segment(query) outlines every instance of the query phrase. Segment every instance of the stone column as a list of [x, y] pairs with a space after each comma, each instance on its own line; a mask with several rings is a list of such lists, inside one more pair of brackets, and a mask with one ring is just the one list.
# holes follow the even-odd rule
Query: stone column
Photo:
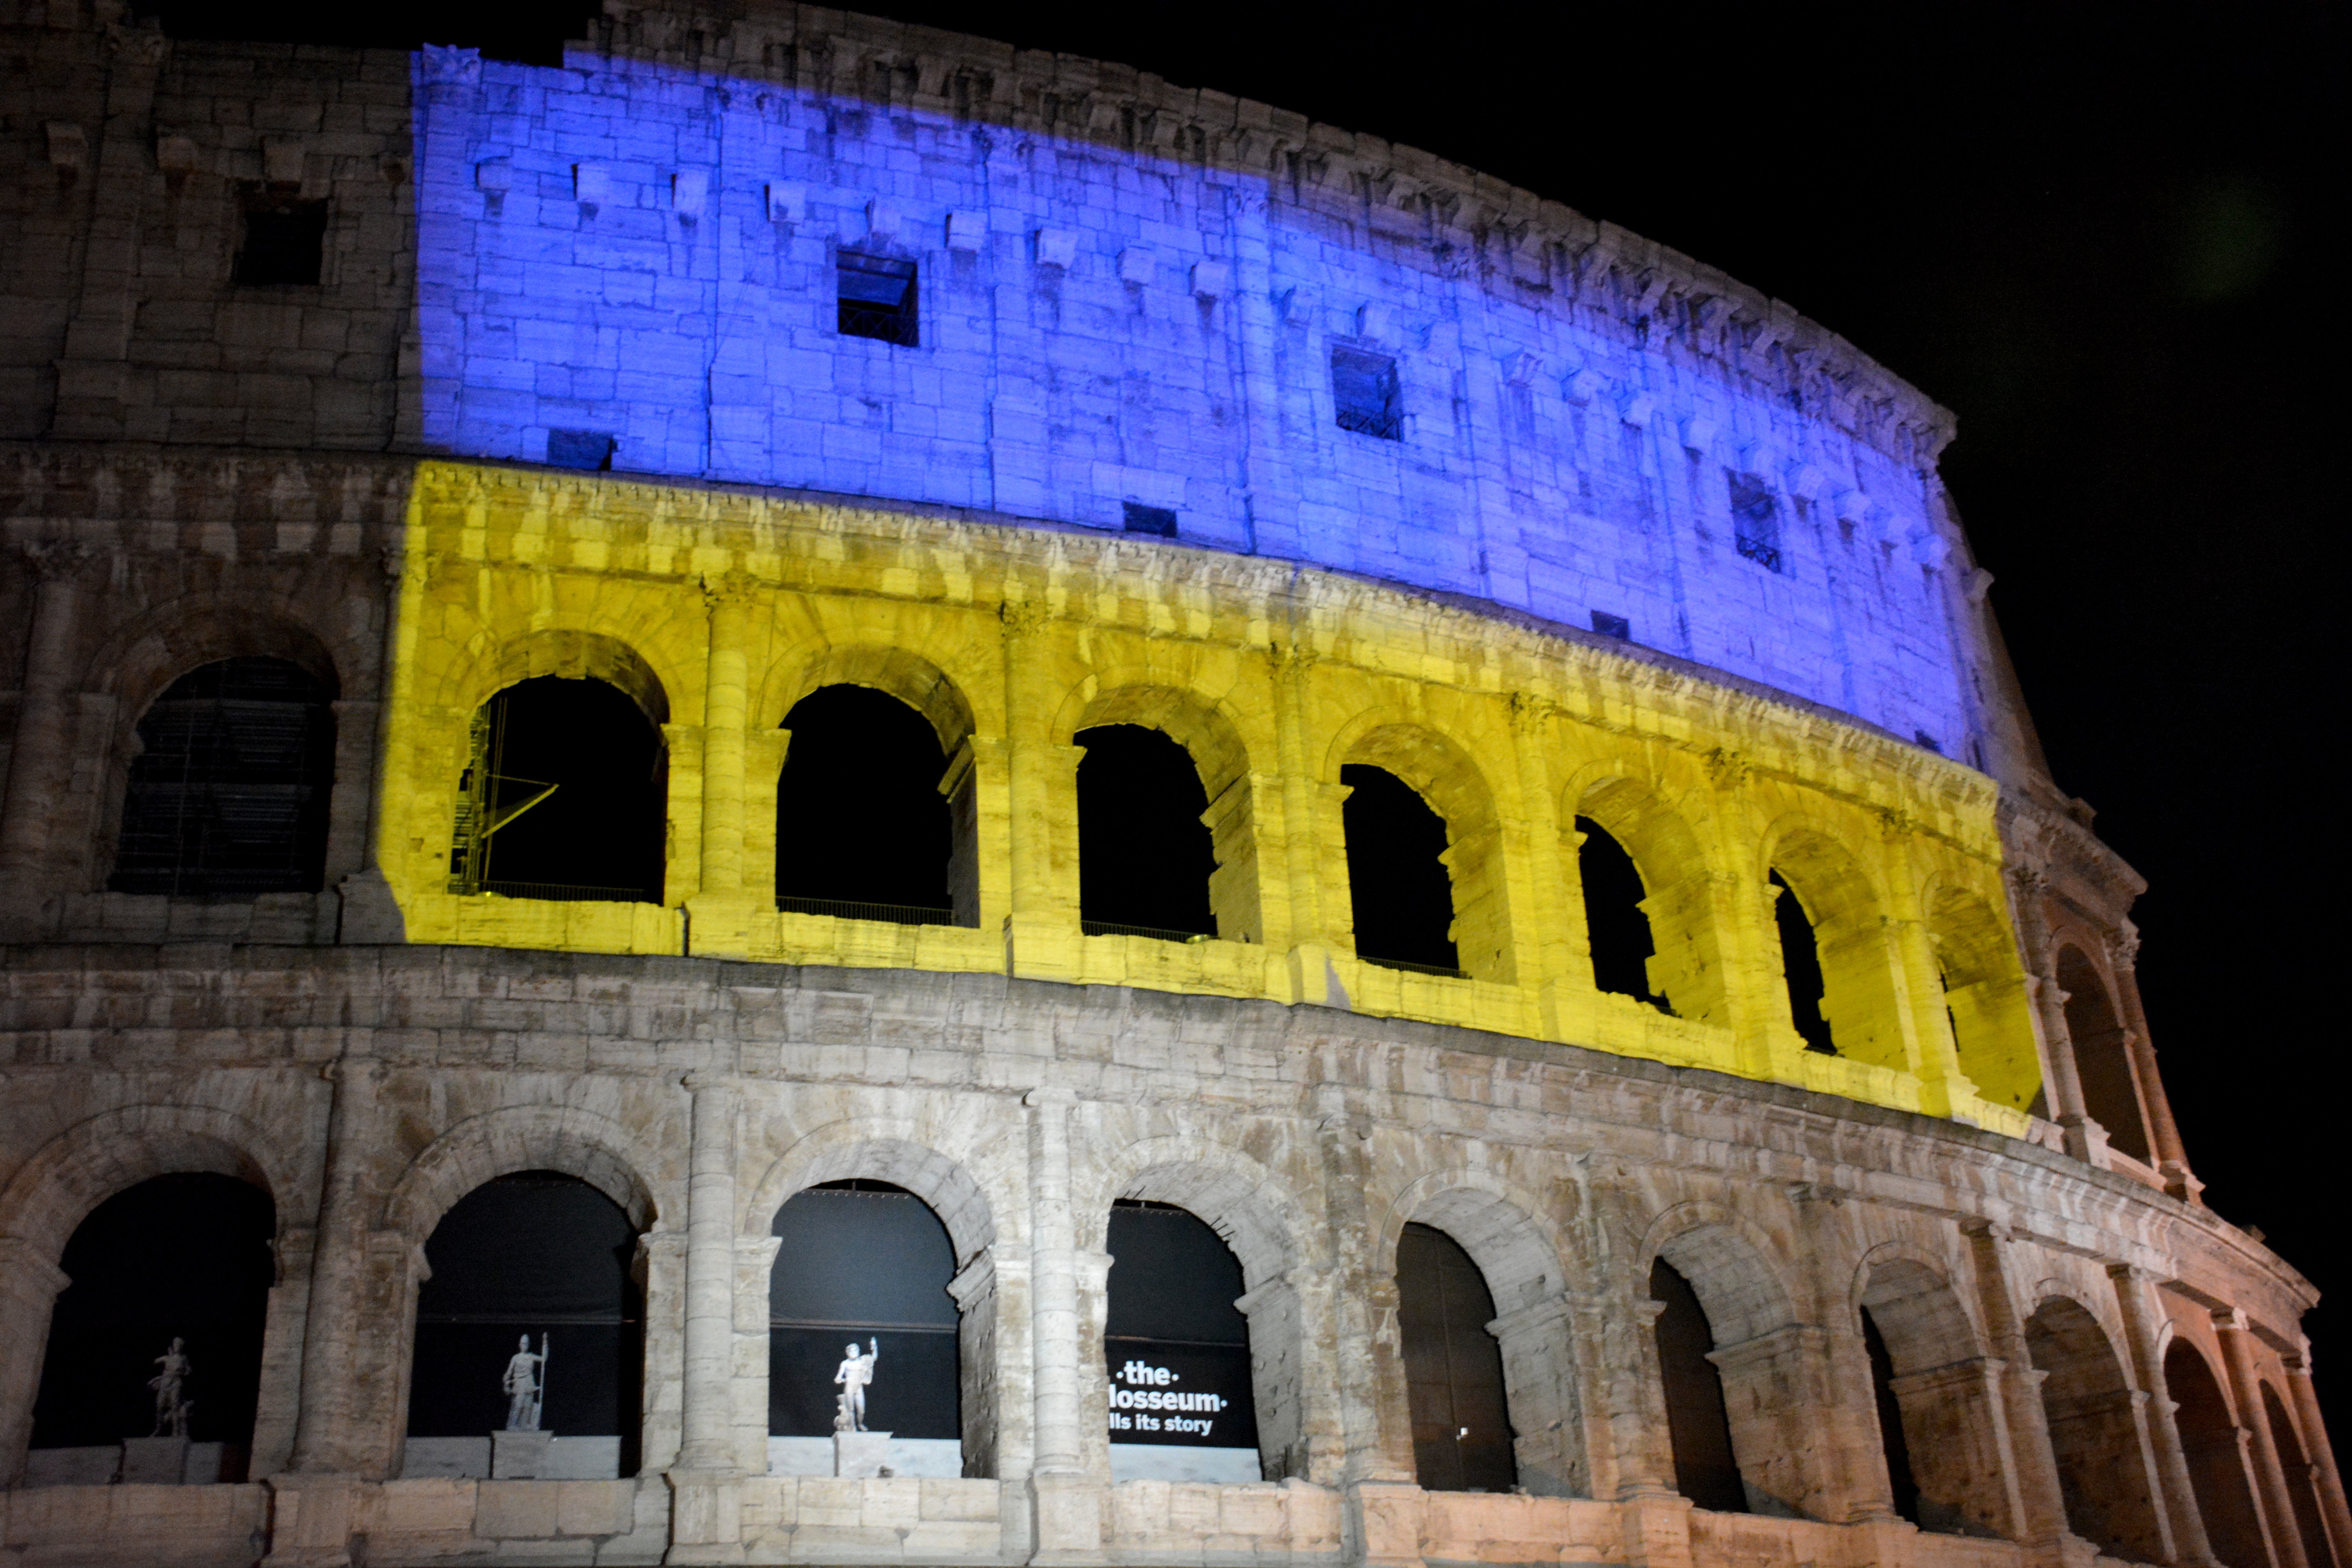
[[1071, 792], [1082, 748], [1055, 743], [1047, 730], [1058, 696], [1047, 680], [1052, 660], [1044, 647], [1050, 612], [1034, 601], [1008, 601], [1003, 607], [1006, 723], [1005, 748], [1011, 853], [1011, 910], [1005, 924], [1007, 973], [1024, 978], [1072, 980], [1078, 974], [1080, 933], [1078, 907], [1075, 803]]
[[735, 1240], [736, 1274], [732, 1292], [733, 1331], [730, 1348], [730, 1377], [736, 1468], [747, 1476], [768, 1473], [771, 1282], [781, 1239], [774, 1236], [738, 1236]]
[[1340, 1478], [1345, 1486], [1368, 1481], [1413, 1483], [1417, 1477], [1412, 1437], [1410, 1407], [1397, 1322], [1398, 1300], [1393, 1271], [1376, 1275], [1370, 1259], [1373, 1242], [1364, 1194], [1370, 1176], [1365, 1142], [1371, 1136], [1369, 1119], [1349, 1115], [1341, 1086], [1327, 1082], [1317, 1089], [1318, 1134], [1325, 1173], [1326, 1219], [1335, 1277], [1342, 1288], [1335, 1293], [1339, 1343], [1362, 1346], [1365, 1353], [1339, 1358], [1336, 1393], [1343, 1450]]
[[733, 1401], [734, 1296], [737, 1274], [734, 1152], [738, 1096], [725, 1076], [698, 1070], [688, 1074], [683, 1082], [692, 1100], [688, 1186], [680, 1450], [667, 1476], [673, 1492], [672, 1563], [728, 1563], [742, 1561]]
[[2158, 1331], [2160, 1312], [2151, 1295], [2156, 1286], [2147, 1271], [2125, 1264], [2107, 1268], [2119, 1303], [2135, 1383], [2148, 1395], [2145, 1415], [2160, 1498], [2169, 1520], [2178, 1562], [2219, 1568], [2206, 1532], [2175, 1415], [2178, 1406], [2169, 1395], [2163, 1370]]
[[1076, 1093], [1063, 1086], [1043, 1086], [1028, 1093], [1032, 1218], [1032, 1302], [1034, 1458], [1031, 1475], [1036, 1553], [1032, 1562], [1081, 1563], [1099, 1560], [1103, 1527], [1099, 1478], [1087, 1476], [1084, 1463], [1080, 1358], [1083, 1354], [1079, 1271], [1071, 1179], [1069, 1121]]
[[85, 547], [56, 540], [21, 546], [17, 557], [37, 584], [22, 690], [13, 739], [5, 804], [0, 804], [0, 884], [28, 915], [41, 893], [57, 891], [46, 886], [51, 821], [60, 803], [71, 768], [73, 648], [79, 605], [79, 571], [92, 553]]
[[745, 748], [749, 682], [746, 644], [751, 620], [749, 583], [732, 574], [719, 584], [705, 584], [709, 624], [704, 705], [700, 889], [705, 895], [736, 895], [743, 886]]
[[71, 1282], [47, 1249], [23, 1237], [0, 1237], [0, 1487], [13, 1487], [21, 1480], [29, 1443], [33, 1409], [45, 1361], [46, 1344], [57, 1295]]
[[1586, 1497], [1593, 1495], [1590, 1471], [1581, 1450], [1582, 1422], [1576, 1379], [1572, 1301], [1558, 1292], [1501, 1314], [1484, 1327], [1497, 1340], [1514, 1432], [1514, 1455], [1520, 1486], [1534, 1496]]
[[124, 400], [130, 341], [139, 300], [142, 199], [147, 193], [158, 73], [170, 47], [160, 28], [151, 23], [107, 26], [109, 51], [104, 123], [90, 179], [92, 192], [79, 285], [63, 344], [50, 436], [68, 439], [158, 439], [164, 434], [161, 426], [131, 427]]
[[[1267, 930], [1269, 944], [1283, 944], [1289, 956], [1289, 1001], [1346, 1008], [1349, 1003], [1330, 960], [1335, 953], [1353, 952], [1352, 915], [1345, 846], [1343, 807], [1346, 787], [1320, 777], [1319, 748], [1312, 732], [1314, 653], [1297, 642], [1276, 645], [1271, 682], [1276, 722], [1281, 832], [1286, 877], [1284, 898], [1287, 926]], [[1295, 596], [1287, 602], [1291, 621], [1283, 635], [1303, 642], [1311, 633], [1295, 623], [1301, 611]]]
[[278, 1275], [268, 1296], [261, 1372], [247, 1479], [257, 1480], [283, 1470], [289, 1465], [300, 1407], [301, 1356], [310, 1281], [315, 1264], [316, 1233], [312, 1226], [281, 1226], [274, 1245]]
[[347, 1057], [333, 1063], [328, 1074], [332, 1089], [323, 1178], [303, 1341], [299, 1412], [289, 1469], [307, 1475], [348, 1475], [357, 1470], [352, 1369], [359, 1360], [360, 1309], [365, 1289], [370, 1232], [362, 1187], [373, 1138], [374, 1099], [384, 1069], [375, 1061]]
[[2283, 1465], [2263, 1405], [2249, 1322], [2242, 1310], [2221, 1308], [2212, 1314], [2240, 1427], [2249, 1435], [2252, 1443], [2256, 1497], [2276, 1568], [2326, 1568], [2307, 1563]]
[[2309, 1342], [2305, 1340], [2298, 1352], [2284, 1357], [2287, 1386], [2294, 1417], [2302, 1432], [2325, 1524], [2338, 1564], [2352, 1563], [2352, 1510], [2347, 1510], [2347, 1496], [2314, 1386]]
[[2063, 994], [2056, 982], [2048, 929], [2041, 903], [2049, 885], [2042, 873], [2029, 867], [2011, 866], [2005, 879], [2011, 898], [2012, 922], [2022, 950], [2032, 1015], [2038, 1026], [2046, 1073], [2045, 1092], [2047, 1116], [2063, 1131], [2067, 1153], [2086, 1163], [2104, 1166], [2105, 1133], [2087, 1117], [2070, 1032], [2064, 1020]]
[[2127, 921], [2124, 929], [2109, 938], [2108, 950], [2121, 1018], [2147, 1117], [2152, 1157], [2169, 1194], [2184, 1201], [2200, 1204], [2202, 1184], [2191, 1173], [2160, 1073], [2144, 1013], [2136, 971], [2139, 934]]
[[1996, 1409], [2008, 1430], [2008, 1450], [2016, 1467], [2015, 1486], [2021, 1510], [2021, 1542], [2034, 1548], [2053, 1548], [2069, 1533], [2063, 1494], [2041, 1393], [2042, 1374], [2034, 1368], [2009, 1283], [2003, 1247], [2010, 1238], [2005, 1228], [1983, 1220], [1968, 1220], [1960, 1227], [1969, 1240], [1979, 1297], [1989, 1337], [2002, 1370]]

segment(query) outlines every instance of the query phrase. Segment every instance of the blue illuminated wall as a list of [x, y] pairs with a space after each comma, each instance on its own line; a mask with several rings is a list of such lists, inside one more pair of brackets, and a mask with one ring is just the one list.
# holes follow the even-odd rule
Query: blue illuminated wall
[[[546, 461], [551, 432], [610, 434], [614, 469], [944, 504], [1053, 522], [1118, 530], [1129, 501], [1175, 510], [1182, 542], [1290, 558], [1491, 600], [1579, 627], [1619, 616], [1633, 639], [1969, 754], [1969, 671], [1928, 409], [1914, 427], [1845, 428], [1819, 395], [1764, 334], [1753, 375], [1686, 351], [1658, 301], [1500, 271], [1362, 202], [1354, 218], [1285, 180], [938, 113], [578, 52], [556, 70], [429, 50], [415, 61], [420, 349], [426, 444], [452, 454]], [[844, 245], [918, 262], [921, 343], [906, 348], [837, 332], [834, 255]], [[1394, 358], [1405, 420], [1397, 441], [1339, 428], [1328, 365], [1335, 343]], [[1735, 518], [1732, 475], [1748, 475], [1747, 526]]]

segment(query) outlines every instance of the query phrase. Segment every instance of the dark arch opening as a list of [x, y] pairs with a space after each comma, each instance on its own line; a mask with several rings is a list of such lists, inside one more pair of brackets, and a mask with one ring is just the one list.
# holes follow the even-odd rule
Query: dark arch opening
[[771, 1271], [769, 1419], [772, 1468], [782, 1473], [834, 1475], [833, 1443], [843, 1385], [835, 1382], [851, 1354], [874, 1355], [865, 1412], [866, 1430], [892, 1435], [889, 1467], [898, 1475], [955, 1477], [963, 1474], [959, 1360], [960, 1311], [948, 1288], [956, 1272], [955, 1248], [940, 1219], [919, 1196], [887, 1183], [860, 1179], [824, 1184], [799, 1193], [779, 1209], [771, 1227], [780, 1245]]
[[2269, 1555], [2249, 1484], [2237, 1429], [2219, 1384], [2203, 1355], [2185, 1341], [2176, 1339], [2167, 1349], [2163, 1364], [2168, 1393], [2177, 1405], [2176, 1419], [2197, 1503], [2212, 1551], [2228, 1568], [2268, 1568]]
[[631, 697], [603, 680], [549, 676], [527, 679], [499, 693], [477, 711], [471, 727], [469, 763], [461, 776], [449, 890], [549, 900], [660, 902], [663, 894], [667, 754], [657, 731]]
[[1649, 962], [1656, 951], [1650, 920], [1643, 906], [1647, 889], [1637, 866], [1620, 841], [1592, 818], [1579, 816], [1573, 824], [1580, 836], [1579, 867], [1595, 986], [1601, 991], [1630, 996], [1671, 1016], [1674, 1012], [1666, 998], [1652, 990]]
[[2064, 1017], [2074, 1050], [2086, 1112], [2105, 1130], [2110, 1145], [2132, 1158], [2147, 1163], [2151, 1155], [2126, 1033], [2118, 1020], [2105, 982], [2089, 959], [2071, 945], [2061, 950], [2057, 983], [2065, 994]]
[[1449, 846], [1445, 822], [1408, 784], [1388, 770], [1369, 764], [1349, 764], [1341, 768], [1341, 783], [1350, 789], [1342, 809], [1357, 956], [1381, 965], [1459, 976], [1458, 951], [1453, 936], [1453, 890], [1448, 868], [1441, 858]]
[[1397, 1253], [1398, 1324], [1405, 1371], [1418, 1480], [1427, 1490], [1508, 1492], [1517, 1480], [1500, 1346], [1486, 1326], [1496, 1315], [1491, 1293], [1478, 1266], [1452, 1237], [1431, 1226], [1410, 1222], [1400, 1236]]
[[2285, 1487], [2308, 1568], [2336, 1568], [2336, 1559], [2331, 1549], [2313, 1483], [2311, 1466], [2295, 1429], [2275, 1391], [2267, 1384], [2261, 1384], [2261, 1398], [2283, 1470]]
[[332, 692], [313, 675], [286, 659], [241, 657], [208, 664], [176, 679], [149, 708], [136, 727], [142, 749], [131, 766], [110, 888], [121, 892], [235, 899], [284, 891], [317, 891], [322, 884], [335, 746]]
[[[175, 1340], [189, 1364], [181, 1390], [192, 1447], [184, 1476], [125, 1475], [133, 1480], [243, 1480], [257, 1403], [268, 1291], [273, 1282], [274, 1205], [268, 1193], [247, 1183], [214, 1173], [176, 1173], [143, 1181], [99, 1205], [73, 1233], [59, 1261], [70, 1282], [56, 1299], [34, 1412], [31, 1447], [36, 1450], [90, 1450], [169, 1430], [161, 1391], [151, 1384]], [[118, 1453], [54, 1454], [29, 1465], [28, 1481], [110, 1480]]]
[[783, 722], [791, 736], [776, 799], [776, 883], [778, 906], [785, 910], [916, 924], [956, 924], [958, 911], [950, 879], [955, 846], [950, 803], [940, 791], [946, 763], [936, 730], [916, 709], [888, 693], [868, 687], [843, 684], [821, 688], [796, 703]]
[[511, 1408], [506, 1377], [522, 1339], [532, 1353], [546, 1352], [540, 1429], [554, 1435], [541, 1479], [594, 1479], [633, 1475], [637, 1468], [644, 1330], [635, 1229], [621, 1206], [587, 1182], [553, 1171], [530, 1171], [497, 1178], [466, 1194], [443, 1216], [425, 1247], [431, 1274], [419, 1292], [409, 1400], [406, 1475], [489, 1475], [492, 1434], [507, 1426]]
[[1899, 1517], [1916, 1525], [1921, 1523], [1920, 1491], [1912, 1468], [1899, 1400], [1894, 1387], [1895, 1373], [1892, 1356], [1870, 1310], [1864, 1306], [1861, 1315], [1882, 1449], [1889, 1480], [1893, 1505]]
[[1720, 1373], [1707, 1354], [1714, 1348], [1714, 1332], [1698, 1298], [1686, 1279], [1662, 1258], [1654, 1261], [1649, 1281], [1650, 1298], [1663, 1305], [1654, 1326], [1678, 1490], [1700, 1508], [1727, 1512], [1748, 1512], [1746, 1489], [1735, 1457]]
[[1193, 760], [1183, 746], [1158, 730], [1132, 724], [1110, 724], [1081, 731], [1075, 740], [1087, 749], [1076, 771], [1081, 917], [1088, 934], [1126, 933], [1182, 940], [1217, 934], [1209, 882], [1216, 868], [1211, 831], [1202, 819], [1209, 805]]
[[1793, 889], [1776, 868], [1769, 873], [1769, 882], [1775, 890], [1774, 913], [1780, 945], [1785, 983], [1792, 1025], [1809, 1050], [1824, 1054], [1838, 1054], [1830, 1026], [1822, 1007], [1826, 987], [1813, 921]]
[[1113, 1478], [1239, 1482], [1261, 1479], [1248, 1321], [1236, 1303], [1244, 1291], [1241, 1264], [1215, 1230], [1188, 1211], [1164, 1204], [1121, 1198], [1109, 1215], [1106, 1246], [1114, 1261], [1108, 1275], [1104, 1352], [1110, 1392], [1108, 1417]]
[[2147, 1468], [2130, 1387], [2106, 1334], [2085, 1308], [2060, 1297], [2042, 1302], [2025, 1325], [2028, 1348], [2034, 1369], [2044, 1373], [2042, 1398], [2069, 1528], [2109, 1554], [2130, 1563], [2159, 1562], [2162, 1539], [2147, 1481]]

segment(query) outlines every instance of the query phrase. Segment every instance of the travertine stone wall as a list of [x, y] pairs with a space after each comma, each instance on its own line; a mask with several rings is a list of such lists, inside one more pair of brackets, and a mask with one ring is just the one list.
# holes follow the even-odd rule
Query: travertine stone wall
[[[1459, 1542], [1517, 1537], [1550, 1542], [1531, 1561], [1729, 1562], [1742, 1538], [1780, 1543], [1766, 1560], [1943, 1562], [1958, 1538], [1919, 1535], [1892, 1518], [1864, 1374], [1859, 1309], [1870, 1307], [1898, 1367], [1897, 1387], [1929, 1496], [1976, 1536], [1966, 1561], [2022, 1563], [2064, 1526], [2036, 1477], [2048, 1444], [2019, 1327], [2053, 1300], [2094, 1324], [2124, 1386], [2147, 1394], [2161, 1374], [2143, 1353], [2160, 1335], [2235, 1338], [2245, 1383], [2287, 1388], [2303, 1363], [2294, 1324], [2310, 1294], [2293, 1270], [2208, 1213], [2065, 1156], [1939, 1121], [1584, 1050], [1308, 1006], [961, 975], [454, 949], [284, 950], [226, 973], [132, 946], [12, 948], [0, 973], [0, 1247], [51, 1264], [87, 1208], [109, 1191], [159, 1169], [219, 1169], [257, 1182], [278, 1202], [282, 1275], [275, 1300], [256, 1469], [275, 1490], [281, 1531], [289, 1494], [368, 1534], [392, 1562], [488, 1557], [500, 1540], [539, 1540], [551, 1561], [653, 1561], [669, 1542], [758, 1561], [839, 1561], [913, 1531], [922, 1560], [1157, 1562], [1224, 1540], [1263, 1561], [1447, 1557]], [[618, 1201], [644, 1233], [649, 1333], [642, 1483], [494, 1484], [397, 1480], [419, 1247], [446, 1207], [483, 1180], [520, 1168], [580, 1174]], [[765, 1479], [765, 1268], [770, 1219], [794, 1192], [861, 1175], [922, 1195], [946, 1224], [960, 1268], [968, 1409], [965, 1483], [851, 1483]], [[1181, 1203], [1224, 1233], [1242, 1259], [1267, 1488], [1110, 1486], [1104, 1439], [1103, 1230], [1114, 1197]], [[1391, 1289], [1395, 1237], [1408, 1220], [1455, 1236], [1486, 1274], [1506, 1347], [1528, 1499], [1423, 1495], [1414, 1484]], [[1644, 1307], [1650, 1258], [1665, 1256], [1706, 1305], [1757, 1518], [1693, 1517], [1672, 1487]], [[47, 1295], [14, 1292], [1, 1307], [0, 1412], [20, 1456]], [[141, 1526], [128, 1504], [101, 1519], [70, 1498], [14, 1510], [8, 1528], [37, 1546], [76, 1530], [130, 1540]], [[2142, 1401], [2150, 1497], [2173, 1520], [2186, 1491], [2168, 1405]], [[730, 1345], [699, 1360], [693, 1329], [701, 1278], [719, 1281]], [[682, 1450], [698, 1429], [720, 1446], [697, 1464]]]

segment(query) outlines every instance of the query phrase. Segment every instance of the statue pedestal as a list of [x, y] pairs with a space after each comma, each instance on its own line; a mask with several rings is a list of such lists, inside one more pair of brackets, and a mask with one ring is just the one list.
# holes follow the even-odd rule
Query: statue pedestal
[[835, 1476], [842, 1478], [869, 1478], [881, 1476], [887, 1468], [892, 1433], [869, 1432], [837, 1432], [834, 1434], [835, 1458]]
[[490, 1470], [492, 1479], [539, 1479], [545, 1468], [553, 1435], [550, 1432], [499, 1430], [490, 1434], [492, 1449]]
[[121, 1480], [125, 1484], [180, 1485], [184, 1481], [191, 1440], [184, 1436], [152, 1436], [124, 1440]]

